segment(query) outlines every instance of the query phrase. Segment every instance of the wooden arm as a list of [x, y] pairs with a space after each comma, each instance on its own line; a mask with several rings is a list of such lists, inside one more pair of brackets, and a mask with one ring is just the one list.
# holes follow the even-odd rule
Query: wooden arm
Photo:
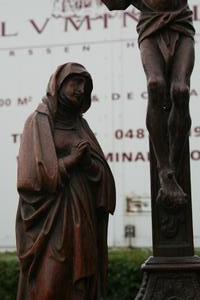
[[124, 10], [131, 4], [131, 0], [102, 0], [103, 3], [107, 6], [109, 10]]
[[110, 10], [125, 10], [128, 6], [132, 4], [134, 6], [139, 10], [142, 10], [143, 5], [142, 0], [101, 0], [108, 8]]

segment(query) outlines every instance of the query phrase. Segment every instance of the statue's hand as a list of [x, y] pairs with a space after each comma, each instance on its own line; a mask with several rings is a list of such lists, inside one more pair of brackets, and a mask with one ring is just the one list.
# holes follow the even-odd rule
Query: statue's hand
[[91, 149], [90, 145], [88, 141], [84, 141], [84, 140], [82, 141], [77, 145], [78, 149], [83, 149], [83, 152], [81, 158], [79, 162], [80, 162], [81, 166], [85, 167], [89, 167], [90, 166], [92, 161], [91, 158]]
[[91, 158], [90, 145], [87, 140], [81, 140], [77, 145], [73, 147], [71, 152], [70, 155], [67, 156], [63, 158], [63, 161], [66, 169], [69, 170], [75, 166], [79, 164], [80, 164], [85, 167], [86, 167], [90, 166], [91, 162]]

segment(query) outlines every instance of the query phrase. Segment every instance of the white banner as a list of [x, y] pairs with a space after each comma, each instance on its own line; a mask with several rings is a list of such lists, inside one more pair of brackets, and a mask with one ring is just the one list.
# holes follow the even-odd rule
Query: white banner
[[[0, 248], [15, 247], [15, 220], [18, 198], [16, 187], [16, 167], [20, 138], [26, 118], [37, 106], [45, 92], [47, 83], [51, 74], [55, 69], [57, 65], [70, 61], [79, 62], [85, 66], [92, 75], [94, 82], [93, 101], [92, 106], [85, 116], [94, 132], [95, 132], [115, 176], [117, 191], [117, 205], [115, 216], [110, 218], [109, 233], [109, 246], [126, 246], [130, 241], [125, 238], [125, 225], [135, 225], [135, 237], [131, 241], [133, 246], [151, 246], [150, 189], [148, 150], [148, 135], [145, 124], [147, 102], [146, 81], [141, 62], [137, 42], [136, 26], [138, 19], [138, 11], [132, 7], [123, 12], [109, 12], [105, 6], [96, 1], [88, 0], [27, 0], [16, 1], [6, 0], [0, 0], [1, 7], [0, 14], [0, 60], [1, 64], [0, 77], [1, 86], [0, 99], [0, 135], [1, 139], [0, 156], [0, 164], [1, 168], [0, 177], [1, 204], [0, 215]], [[198, 173], [200, 173], [200, 122], [199, 118], [200, 104], [199, 87], [200, 47], [199, 43], [200, 25], [200, 6], [197, 0], [191, 0], [190, 5], [194, 12], [194, 24], [197, 32], [196, 37], [196, 62], [191, 85], [191, 114], [193, 122], [191, 132], [191, 159], [195, 245], [200, 247], [200, 227], [198, 223], [200, 210]]]

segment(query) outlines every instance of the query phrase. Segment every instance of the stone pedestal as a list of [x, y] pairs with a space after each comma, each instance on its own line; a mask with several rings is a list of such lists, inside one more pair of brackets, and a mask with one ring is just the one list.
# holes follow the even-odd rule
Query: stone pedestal
[[150, 144], [151, 189], [152, 211], [153, 255], [141, 266], [144, 273], [143, 280], [139, 293], [134, 300], [200, 300], [200, 258], [194, 255], [194, 253], [192, 219], [191, 196], [190, 170], [189, 151], [189, 141], [187, 141], [181, 157], [179, 172], [176, 176], [178, 182], [188, 196], [187, 203], [179, 207], [171, 207], [157, 201], [157, 197], [160, 186], [159, 184], [158, 175], [155, 158], [151, 143]]
[[192, 257], [151, 257], [143, 264], [142, 269], [144, 273], [143, 281], [139, 292], [135, 300], [200, 300], [200, 258], [196, 256]]

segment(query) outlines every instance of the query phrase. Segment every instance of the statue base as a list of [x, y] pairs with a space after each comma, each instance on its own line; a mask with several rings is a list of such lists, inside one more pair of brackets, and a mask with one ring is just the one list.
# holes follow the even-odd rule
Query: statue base
[[142, 271], [144, 272], [143, 281], [135, 300], [200, 300], [200, 257], [196, 256], [192, 256], [190, 257], [150, 257], [142, 266]]
[[200, 257], [194, 255], [193, 232], [192, 222], [191, 191], [190, 169], [189, 140], [187, 140], [180, 161], [180, 166], [176, 173], [176, 178], [179, 185], [187, 195], [187, 202], [179, 207], [174, 208], [166, 203], [158, 202], [157, 197], [159, 193], [160, 187], [157, 165], [152, 143], [150, 141], [150, 159], [151, 181], [152, 226], [153, 238], [153, 257], [150, 257], [142, 266], [142, 271], [144, 272], [143, 281], [135, 300], [200, 300]]

